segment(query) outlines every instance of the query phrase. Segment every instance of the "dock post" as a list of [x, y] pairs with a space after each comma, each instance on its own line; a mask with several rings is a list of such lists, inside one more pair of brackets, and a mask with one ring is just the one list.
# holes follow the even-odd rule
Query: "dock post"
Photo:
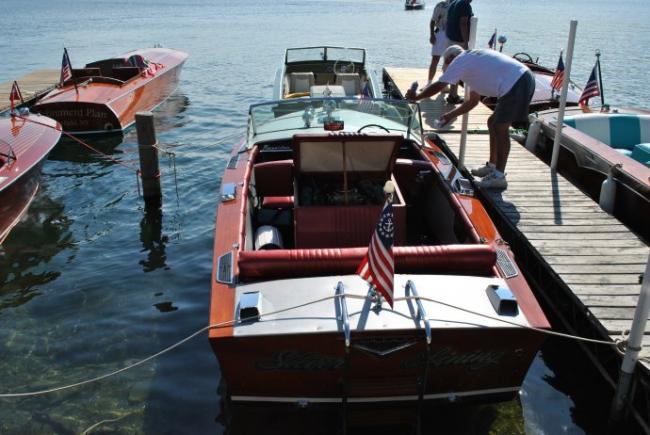
[[160, 208], [162, 204], [162, 197], [159, 166], [158, 151], [156, 147], [156, 138], [152, 112], [138, 112], [135, 116], [137, 134], [140, 165], [140, 175], [142, 180], [144, 201], [147, 208]]
[[642, 344], [645, 328], [650, 311], [650, 255], [646, 265], [639, 297], [624, 358], [621, 367], [618, 386], [617, 387], [610, 414], [610, 421], [615, 422], [619, 421], [626, 404], [629, 402], [629, 393], [632, 382], [633, 373], [637, 363]]
[[570, 29], [568, 43], [567, 45], [565, 70], [562, 88], [560, 98], [560, 103], [558, 112], [556, 130], [554, 140], [551, 163], [551, 170], [556, 172], [559, 153], [560, 141], [563, 124], [566, 101], [570, 79], [571, 68], [578, 20], [572, 20], [570, 24]]
[[[464, 163], [467, 138], [468, 123], [469, 117], [469, 113], [467, 112], [462, 115], [461, 134], [459, 152], [459, 168], [461, 169], [465, 167]], [[471, 17], [470, 24], [470, 28], [468, 44], [468, 50], [474, 49], [476, 40], [476, 36], [478, 17]], [[468, 101], [470, 93], [470, 87], [464, 82], [464, 97], [465, 101]]]

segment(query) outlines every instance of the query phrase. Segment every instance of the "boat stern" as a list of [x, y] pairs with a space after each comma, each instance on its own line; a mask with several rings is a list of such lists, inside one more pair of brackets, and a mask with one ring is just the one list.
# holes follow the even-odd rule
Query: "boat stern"
[[115, 112], [108, 105], [86, 102], [53, 102], [37, 104], [32, 109], [38, 113], [47, 116], [56, 120], [61, 124], [64, 131], [77, 134], [90, 133], [105, 133], [118, 132], [122, 130], [121, 124]]

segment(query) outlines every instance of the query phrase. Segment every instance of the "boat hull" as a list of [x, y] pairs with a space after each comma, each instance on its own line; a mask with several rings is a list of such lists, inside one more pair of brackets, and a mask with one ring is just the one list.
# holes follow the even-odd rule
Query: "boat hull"
[[[489, 401], [492, 396], [502, 399], [517, 392], [543, 337], [522, 329], [499, 329], [497, 333], [491, 329], [447, 329], [433, 333], [431, 345], [427, 347], [423, 331], [397, 331], [379, 334], [367, 333], [353, 334], [350, 349], [346, 352], [343, 334], [307, 334], [288, 336], [224, 337], [211, 340], [212, 347], [220, 363], [221, 370], [227, 382], [228, 393], [233, 401], [338, 403], [345, 397], [351, 402], [404, 401], [417, 400], [421, 391], [426, 400], [468, 398]], [[420, 385], [426, 375], [426, 387], [422, 392]], [[385, 355], [380, 354], [400, 347], [404, 348]], [[428, 366], [425, 374], [425, 363], [428, 359]]]
[[38, 190], [41, 170], [44, 161], [41, 161], [14, 183], [6, 189], [0, 191], [0, 244], [2, 244], [13, 228], [27, 211]]

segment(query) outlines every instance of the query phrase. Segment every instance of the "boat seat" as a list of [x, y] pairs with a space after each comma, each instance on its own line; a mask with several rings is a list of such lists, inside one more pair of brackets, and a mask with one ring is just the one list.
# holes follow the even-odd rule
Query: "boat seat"
[[650, 165], [650, 143], [643, 143], [635, 145], [631, 153], [631, 157], [635, 160], [648, 166]]
[[359, 74], [355, 73], [336, 73], [335, 84], [343, 87], [347, 96], [352, 96], [361, 94], [361, 82]]
[[[367, 247], [356, 247], [354, 248], [307, 249], [285, 249], [262, 251], [240, 251], [238, 261], [240, 280], [277, 279], [300, 277], [355, 274], [358, 267], [367, 252]], [[475, 276], [493, 276], [496, 259], [496, 250], [489, 245], [469, 245], [409, 246], [394, 247], [395, 273], [444, 274], [463, 274]]]
[[111, 77], [123, 81], [127, 81], [132, 78], [140, 74], [140, 69], [137, 67], [113, 67]]
[[294, 167], [293, 160], [282, 160], [259, 163], [254, 165], [255, 185], [255, 191], [263, 208], [276, 209], [289, 209], [293, 208], [294, 200], [294, 187], [293, 183], [294, 177]]
[[313, 72], [294, 72], [289, 74], [289, 93], [295, 93], [310, 92], [311, 87], [315, 85], [315, 77]]

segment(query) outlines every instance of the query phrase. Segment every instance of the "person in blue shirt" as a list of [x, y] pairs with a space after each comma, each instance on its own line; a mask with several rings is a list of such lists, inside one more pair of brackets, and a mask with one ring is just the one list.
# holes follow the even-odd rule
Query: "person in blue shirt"
[[[446, 35], [449, 41], [448, 46], [457, 45], [465, 49], [468, 48], [470, 25], [470, 19], [473, 15], [473, 11], [471, 5], [471, 0], [453, 0], [449, 6], [447, 14], [447, 18]], [[446, 100], [448, 104], [460, 104], [464, 100], [458, 95], [457, 86], [451, 86], [449, 95]]]

